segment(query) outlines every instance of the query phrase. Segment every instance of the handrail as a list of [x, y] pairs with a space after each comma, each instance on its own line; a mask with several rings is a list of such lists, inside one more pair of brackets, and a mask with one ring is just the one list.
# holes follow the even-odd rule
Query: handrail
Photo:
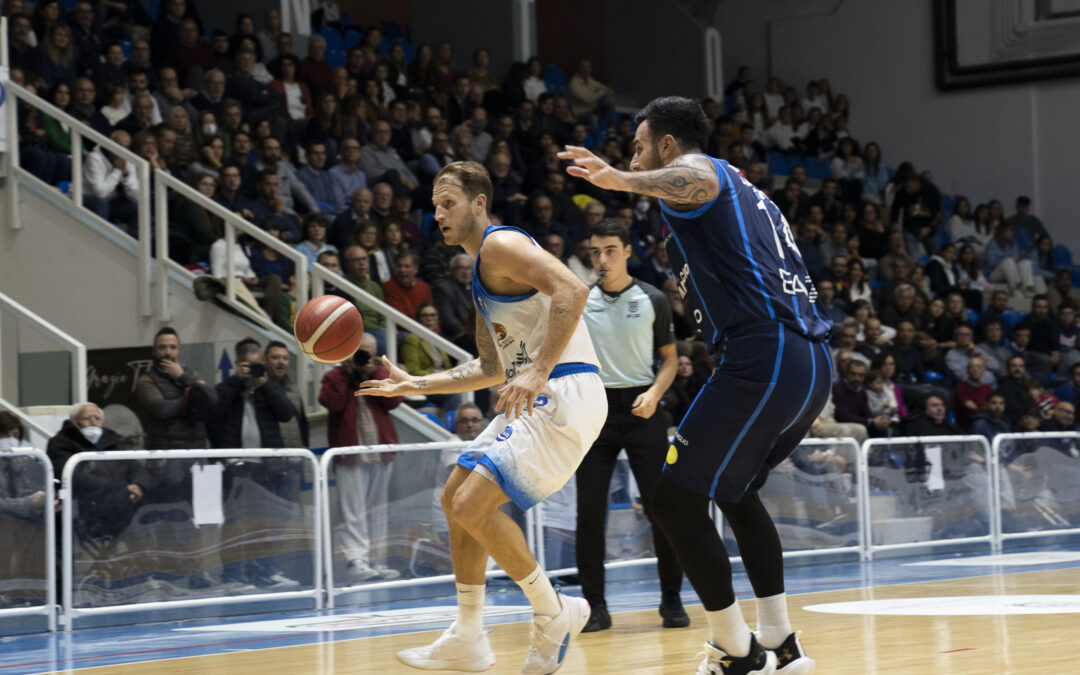
[[410, 317], [356, 285], [341, 275], [336, 274], [317, 262], [311, 266], [313, 281], [313, 294], [322, 295], [326, 282], [345, 292], [361, 304], [384, 315], [388, 322], [387, 331], [387, 357], [393, 362], [397, 362], [396, 327], [399, 325], [422, 337], [428, 342], [440, 347], [450, 355], [462, 361], [470, 361], [474, 356], [446, 338], [425, 327], [414, 318]]
[[[44, 551], [45, 601], [42, 606], [16, 607], [0, 609], [0, 615], [7, 617], [19, 615], [35, 615], [42, 614], [47, 617], [48, 630], [51, 632], [56, 630], [57, 605], [55, 551], [56, 544], [55, 529], [56, 511], [51, 508], [43, 508], [44, 530]], [[44, 494], [43, 505], [52, 505], [55, 500], [53, 465], [46, 453], [39, 449], [27, 445], [7, 450], [0, 450], [0, 458], [18, 456], [33, 458], [42, 466], [43, 474], [42, 490]]]
[[[10, 100], [21, 100], [68, 126], [70, 130], [72, 174], [70, 196], [76, 207], [84, 208], [83, 201], [82, 167], [84, 156], [82, 137], [87, 138], [121, 157], [133, 165], [137, 174], [139, 189], [137, 204], [138, 243], [140, 251], [139, 278], [140, 311], [143, 316], [154, 315], [150, 287], [152, 278], [150, 190], [150, 165], [148, 161], [29, 91], [13, 82], [8, 82], [5, 87], [10, 96]], [[8, 153], [18, 146], [17, 106], [13, 104], [8, 113]], [[16, 202], [11, 208], [12, 227], [20, 229], [21, 225]], [[17, 150], [11, 157], [12, 166], [18, 166]]]
[[72, 353], [71, 372], [71, 394], [73, 402], [87, 401], [87, 381], [86, 376], [87, 368], [86, 349], [84, 345], [60, 329], [4, 294], [0, 292], [0, 307], [6, 309], [21, 319], [31, 324], [41, 333], [64, 345], [67, 350]]
[[23, 412], [19, 408], [2, 397], [0, 397], [0, 409], [5, 410], [13, 414], [23, 424], [43, 438], [47, 440], [51, 438], [54, 434], [46, 429]]

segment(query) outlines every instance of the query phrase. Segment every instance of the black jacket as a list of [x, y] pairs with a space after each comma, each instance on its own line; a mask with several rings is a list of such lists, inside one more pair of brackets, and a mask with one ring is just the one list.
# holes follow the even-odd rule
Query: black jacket
[[[209, 431], [211, 446], [215, 448], [242, 448], [242, 429], [246, 380], [235, 375], [216, 386], [218, 401]], [[267, 381], [264, 385], [253, 391], [253, 400], [260, 437], [260, 446], [264, 448], [275, 448], [284, 446], [278, 423], [290, 420], [295, 412], [282, 387], [274, 381]]]
[[[126, 495], [126, 485], [133, 483], [138, 484], [146, 494], [151, 486], [152, 481], [144, 466], [136, 461], [110, 461], [108, 462], [93, 462], [76, 471], [73, 477], [74, 494], [107, 490], [118, 485], [123, 487]], [[73, 456], [81, 452], [119, 450], [127, 449], [124, 439], [111, 429], [104, 428], [103, 433], [97, 444], [91, 444], [73, 422], [66, 420], [60, 431], [48, 441], [46, 451], [52, 463], [55, 477], [59, 479], [68, 460]]]

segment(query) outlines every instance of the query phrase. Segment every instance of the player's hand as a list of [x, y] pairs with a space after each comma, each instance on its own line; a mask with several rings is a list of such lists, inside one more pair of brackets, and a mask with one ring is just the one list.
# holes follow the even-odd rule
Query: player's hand
[[523, 374], [517, 376], [507, 383], [496, 390], [499, 396], [495, 411], [504, 413], [508, 419], [515, 420], [526, 412], [531, 416], [533, 412], [533, 403], [547, 382], [547, 374], [534, 367]]
[[387, 397], [400, 396], [415, 393], [423, 393], [423, 388], [418, 386], [416, 380], [404, 370], [391, 362], [386, 356], [380, 356], [379, 363], [391, 373], [387, 378], [380, 380], [368, 380], [360, 383], [360, 389], [355, 392], [355, 396], [378, 396]]
[[652, 417], [656, 410], [659, 400], [656, 396], [650, 393], [650, 391], [645, 391], [637, 396], [632, 405], [631, 411], [633, 415], [647, 419]]
[[582, 178], [603, 189], [616, 190], [625, 190], [622, 172], [611, 166], [584, 147], [567, 145], [562, 152], [558, 152], [559, 159], [573, 161], [574, 165], [567, 167], [567, 173], [573, 176]]

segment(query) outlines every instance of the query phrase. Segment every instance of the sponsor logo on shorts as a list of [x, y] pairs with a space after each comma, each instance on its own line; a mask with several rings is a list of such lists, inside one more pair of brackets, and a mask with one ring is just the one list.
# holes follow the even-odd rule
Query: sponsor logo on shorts
[[677, 462], [678, 458], [678, 452], [674, 444], [669, 446], [666, 458], [666, 464], [673, 464]]
[[504, 430], [496, 437], [497, 441], [505, 441], [512, 436], [513, 430], [511, 426], [506, 426]]
[[534, 408], [546, 406], [549, 402], [548, 397], [541, 395], [535, 399], [533, 406]]
[[676, 432], [674, 436], [674, 439], [679, 443], [685, 446], [688, 446], [688, 441], [677, 432]]

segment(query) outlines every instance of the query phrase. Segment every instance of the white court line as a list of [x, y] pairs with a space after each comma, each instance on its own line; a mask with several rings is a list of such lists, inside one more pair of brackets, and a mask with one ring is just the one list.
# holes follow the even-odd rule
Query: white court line
[[1074, 562], [1080, 561], [1080, 551], [1047, 551], [1045, 552], [1027, 552], [941, 559], [937, 560], [902, 563], [906, 567], [932, 567], [937, 566], [956, 567], [979, 566], [983, 567], [1002, 566], [1029, 566], [1055, 564]]

